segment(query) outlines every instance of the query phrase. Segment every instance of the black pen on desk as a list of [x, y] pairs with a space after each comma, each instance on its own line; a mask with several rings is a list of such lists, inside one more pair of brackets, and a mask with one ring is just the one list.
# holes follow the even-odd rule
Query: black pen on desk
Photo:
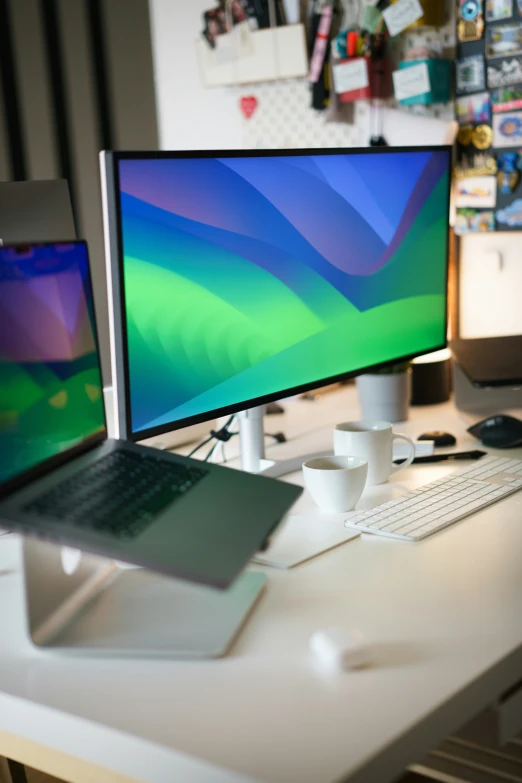
[[[473, 451], [458, 452], [442, 454], [443, 453], [426, 455], [415, 457], [412, 464], [429, 463], [433, 463], [445, 461], [472, 459], [478, 459], [487, 454], [487, 452], [480, 450], [471, 450]], [[394, 464], [400, 464], [406, 461], [404, 458], [399, 460], [394, 460]]]

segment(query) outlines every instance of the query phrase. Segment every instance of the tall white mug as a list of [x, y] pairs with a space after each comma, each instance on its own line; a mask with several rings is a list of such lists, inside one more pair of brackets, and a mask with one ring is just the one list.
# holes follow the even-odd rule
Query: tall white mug
[[[334, 454], [339, 455], [360, 457], [368, 461], [368, 468], [367, 485], [375, 485], [385, 483], [391, 474], [395, 473], [411, 464], [415, 455], [415, 447], [410, 438], [400, 433], [394, 433], [390, 422], [378, 421], [356, 421], [337, 424], [334, 428]], [[409, 444], [410, 453], [406, 461], [399, 465], [393, 465], [393, 443], [395, 439], [404, 441]]]

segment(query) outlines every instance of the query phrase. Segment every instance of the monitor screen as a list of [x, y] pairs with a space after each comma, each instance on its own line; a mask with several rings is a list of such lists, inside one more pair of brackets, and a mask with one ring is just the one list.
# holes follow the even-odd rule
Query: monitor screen
[[202, 153], [116, 154], [116, 197], [119, 225], [125, 364], [131, 433], [156, 432], [301, 391], [395, 359], [421, 354], [445, 345], [450, 161], [449, 147], [405, 150], [383, 149], [274, 153]]
[[105, 429], [102, 389], [95, 332], [93, 303], [89, 275], [87, 249], [85, 243], [0, 247], [0, 482], [4, 482], [65, 451], [87, 438]]

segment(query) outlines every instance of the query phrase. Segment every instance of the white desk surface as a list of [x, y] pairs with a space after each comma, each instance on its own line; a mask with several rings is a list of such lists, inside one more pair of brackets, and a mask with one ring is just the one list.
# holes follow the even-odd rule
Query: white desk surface
[[[0, 540], [0, 752], [9, 755], [9, 735], [15, 748], [29, 741], [47, 749], [47, 771], [66, 774], [57, 763], [53, 768], [52, 753], [66, 754], [98, 767], [97, 782], [128, 777], [148, 783], [250, 781], [269, 783], [329, 783], [343, 779], [360, 783], [387, 782], [515, 683], [522, 674], [522, 493], [517, 494], [417, 544], [363, 536], [289, 571], [268, 570], [268, 587], [227, 658], [208, 662], [188, 662], [73, 659], [33, 650], [24, 636], [17, 539], [12, 536]], [[359, 417], [354, 388], [347, 388], [318, 402], [286, 402], [287, 414], [268, 418], [267, 430], [285, 430], [292, 441], [269, 450], [275, 457], [330, 447], [332, 423]], [[375, 644], [376, 662], [370, 669], [328, 676], [315, 669], [308, 653], [308, 639], [315, 629], [338, 624], [361, 628]], [[415, 437], [425, 429], [445, 428], [459, 437], [458, 449], [477, 446], [465, 433], [466, 422], [448, 405], [412, 410], [410, 421], [396, 428]], [[370, 506], [455, 469], [455, 463], [409, 467], [390, 484], [368, 490], [362, 500]], [[313, 506], [304, 494], [295, 511], [309, 514]], [[522, 448], [509, 454], [522, 458]]]

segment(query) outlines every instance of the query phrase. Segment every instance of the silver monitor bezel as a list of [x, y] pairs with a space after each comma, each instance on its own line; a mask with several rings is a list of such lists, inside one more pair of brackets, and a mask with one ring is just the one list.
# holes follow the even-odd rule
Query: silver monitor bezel
[[[112, 378], [116, 437], [138, 441], [238, 412], [354, 377], [362, 373], [376, 370], [393, 362], [405, 362], [425, 353], [445, 348], [447, 343], [448, 299], [447, 294], [450, 230], [449, 221], [452, 150], [451, 145], [429, 145], [414, 147], [381, 147], [278, 150], [168, 151], [141, 152], [137, 151], [119, 152], [100, 152], [100, 158], [108, 298]], [[448, 157], [448, 227], [446, 245], [446, 306], [444, 332], [444, 339], [439, 343], [417, 352], [395, 357], [386, 361], [286, 389], [196, 415], [134, 432], [132, 426], [125, 312], [123, 306], [123, 245], [121, 231], [121, 211], [118, 197], [119, 191], [118, 161], [129, 159], [157, 159], [235, 157], [273, 157], [278, 156], [400, 153], [445, 151]]]

